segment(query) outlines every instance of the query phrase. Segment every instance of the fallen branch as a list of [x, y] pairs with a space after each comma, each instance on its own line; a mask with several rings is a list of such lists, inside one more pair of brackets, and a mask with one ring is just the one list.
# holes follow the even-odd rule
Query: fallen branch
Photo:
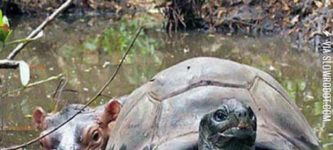
[[[54, 20], [56, 16], [60, 14], [60, 12], [61, 12], [66, 8], [72, 3], [72, 0], [68, 0], [65, 2], [58, 8], [49, 16], [34, 30], [25, 38], [27, 39], [32, 39], [40, 33], [50, 22]], [[12, 60], [30, 41], [30, 40], [26, 41], [23, 41], [25, 42], [19, 44], [7, 57], [7, 59]]]
[[116, 69], [113, 73], [111, 77], [109, 79], [102, 87], [97, 93], [97, 94], [92, 97], [80, 110], [68, 119], [56, 127], [44, 134], [43, 135], [31, 140], [30, 141], [23, 144], [7, 148], [0, 149], [3, 150], [13, 150], [21, 148], [25, 148], [27, 146], [39, 141], [40, 140], [50, 134], [54, 132], [63, 126], [74, 118], [78, 115], [92, 103], [100, 96], [102, 95], [102, 93], [107, 87], [114, 79], [118, 73], [124, 61], [130, 50], [133, 46], [142, 29], [142, 27], [139, 27], [130, 45], [125, 52], [125, 54], [123, 55], [121, 60]]
[[6, 59], [4, 60], [0, 60], [0, 68], [3, 69], [3, 68], [8, 69], [16, 69], [19, 65], [19, 61], [12, 60], [8, 60]]

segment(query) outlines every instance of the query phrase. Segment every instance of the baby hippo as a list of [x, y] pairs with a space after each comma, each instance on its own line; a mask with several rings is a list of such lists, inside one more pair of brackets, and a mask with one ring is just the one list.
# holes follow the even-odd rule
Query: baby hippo
[[[111, 130], [120, 111], [121, 107], [120, 101], [116, 100], [112, 100], [105, 105], [94, 108], [96, 109], [88, 108], [84, 109], [80, 114], [60, 128], [54, 132], [40, 140], [40, 144], [43, 150], [49, 150], [53, 149], [60, 150], [96, 150], [105, 149]], [[66, 107], [59, 112], [55, 113], [56, 114], [47, 115], [44, 110], [40, 107], [36, 108], [33, 113], [33, 120], [37, 128], [44, 131], [40, 134], [42, 135], [53, 129], [65, 121], [79, 111], [84, 106], [79, 104], [73, 104]]]

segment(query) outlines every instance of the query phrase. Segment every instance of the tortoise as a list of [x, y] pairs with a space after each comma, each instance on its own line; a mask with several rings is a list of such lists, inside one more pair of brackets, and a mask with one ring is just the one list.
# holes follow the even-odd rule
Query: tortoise
[[[75, 125], [80, 121], [74, 121], [72, 125], [65, 127], [66, 130], [86, 131], [89, 126], [100, 128], [97, 138], [93, 134], [89, 134], [91, 141], [103, 139], [98, 148], [110, 150], [169, 149], [199, 149], [203, 150], [212, 148], [213, 149], [281, 149], [286, 150], [290, 149], [309, 150], [321, 149], [319, 142], [305, 118], [299, 110], [297, 106], [289, 97], [287, 93], [277, 81], [267, 73], [252, 67], [227, 60], [209, 57], [198, 57], [181, 62], [162, 71], [154, 76], [151, 80], [118, 101], [114, 100], [102, 107], [105, 111], [88, 110], [85, 114], [94, 114], [90, 118], [80, 114], [77, 119], [84, 118], [86, 125], [82, 126]], [[211, 122], [213, 114], [222, 110], [233, 111], [243, 107], [246, 125], [245, 130], [239, 118], [226, 124], [227, 128], [219, 131], [218, 125]], [[52, 116], [46, 117], [42, 109], [37, 109], [33, 118], [38, 126], [45, 126], [44, 130], [51, 129], [46, 124], [50, 124]], [[65, 142], [65, 146], [77, 149], [86, 149], [82, 141], [83, 134], [67, 134], [65, 138], [73, 137], [72, 143]], [[63, 136], [54, 134], [46, 137], [52, 141], [62, 141]], [[229, 140], [227, 136], [247, 137], [245, 139]], [[51, 142], [53, 149], [61, 149], [59, 143]], [[237, 147], [241, 142], [248, 148], [241, 148]], [[228, 119], [236, 113], [223, 115]], [[229, 101], [239, 105], [235, 106], [228, 105]], [[223, 148], [229, 142], [231, 147]], [[220, 135], [211, 139], [212, 134]], [[248, 105], [250, 109], [245, 109]]]
[[108, 142], [107, 149], [126, 149], [130, 150], [135, 149], [181, 149], [187, 145], [193, 145], [197, 144], [199, 137], [199, 124], [203, 116], [209, 112], [218, 108], [222, 104], [224, 99], [236, 99], [243, 102], [252, 108], [257, 119], [257, 130], [256, 145], [263, 148], [270, 149], [296, 149], [307, 150], [320, 149], [319, 143], [310, 126], [296, 105], [289, 97], [287, 93], [277, 81], [268, 74], [255, 68], [237, 63], [232, 61], [215, 58], [202, 57], [187, 60], [162, 71], [153, 77], [150, 81], [134, 91], [129, 95], [119, 114]]

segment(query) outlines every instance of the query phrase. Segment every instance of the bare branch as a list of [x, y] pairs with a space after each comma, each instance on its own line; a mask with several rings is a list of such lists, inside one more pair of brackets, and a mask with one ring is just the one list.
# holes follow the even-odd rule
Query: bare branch
[[79, 114], [92, 103], [98, 98], [107, 87], [114, 79], [118, 73], [124, 61], [130, 50], [133, 46], [142, 29], [140, 26], [135, 35], [135, 36], [131, 42], [130, 46], [127, 49], [116, 69], [113, 73], [111, 77], [109, 79], [96, 94], [96, 95], [91, 98], [80, 110], [68, 119], [56, 127], [44, 134], [23, 144], [15, 146], [8, 148], [0, 149], [3, 150], [14, 150], [27, 147], [27, 146], [39, 141], [41, 139], [50, 134], [54, 132], [63, 126], [74, 118]]
[[[66, 8], [72, 3], [72, 0], [68, 0], [64, 3], [49, 16], [34, 30], [28, 35], [26, 39], [32, 39], [42, 31], [50, 22], [54, 20], [56, 16], [60, 14], [60, 12], [61, 12]], [[12, 60], [22, 49], [23, 48], [31, 41], [29, 40], [19, 44], [7, 57], [7, 59]]]
[[58, 79], [64, 76], [62, 73], [56, 76], [52, 76], [44, 80], [36, 81], [38, 82], [31, 83], [24, 87], [27, 88], [28, 88], [41, 84], [54, 80]]
[[39, 85], [47, 82], [61, 78], [63, 75], [62, 73], [56, 76], [52, 76], [46, 79], [38, 81], [31, 83], [30, 83], [26, 86], [24, 86], [20, 88], [10, 91], [7, 92], [1, 95], [1, 97], [4, 97], [15, 92], [21, 91], [27, 88], [31, 88], [31, 87]]
[[19, 65], [19, 61], [12, 60], [8, 60], [7, 59], [3, 60], [0, 60], [0, 69], [4, 68], [7, 69], [16, 69]]

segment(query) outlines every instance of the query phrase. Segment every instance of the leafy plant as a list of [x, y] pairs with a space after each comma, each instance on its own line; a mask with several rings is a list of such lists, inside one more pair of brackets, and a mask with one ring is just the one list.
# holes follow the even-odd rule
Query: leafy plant
[[[140, 24], [141, 21], [137, 19], [129, 20], [124, 19], [117, 24], [111, 27], [106, 29], [101, 35], [92, 37], [85, 40], [82, 46], [82, 50], [90, 51], [94, 51], [99, 49], [110, 55], [114, 56], [124, 52], [127, 48]], [[133, 52], [127, 57], [126, 62], [131, 63], [135, 57], [139, 55], [150, 56], [156, 63], [160, 63], [160, 59], [158, 57], [156, 53], [156, 49], [161, 46], [162, 42], [158, 40], [151, 37], [143, 30], [140, 34], [133, 47]]]
[[10, 28], [9, 22], [7, 17], [5, 16], [3, 16], [1, 9], [0, 11], [0, 42], [5, 43], [10, 35], [11, 35], [12, 31]]
[[[9, 22], [7, 17], [3, 15], [1, 9], [0, 11], [0, 41], [3, 45], [4, 46], [0, 49], [1, 51], [3, 47], [4, 48], [7, 43], [7, 41], [11, 34], [13, 30], [10, 29], [10, 27]], [[29, 82], [30, 78], [30, 70], [29, 66], [26, 62], [21, 60], [22, 61], [18, 61], [19, 66], [20, 76], [21, 82], [23, 86], [27, 86]], [[20, 43], [26, 41], [25, 39], [19, 39], [21, 40], [12, 41], [14, 42], [9, 42], [9, 44]], [[37, 37], [39, 37], [38, 35]]]

